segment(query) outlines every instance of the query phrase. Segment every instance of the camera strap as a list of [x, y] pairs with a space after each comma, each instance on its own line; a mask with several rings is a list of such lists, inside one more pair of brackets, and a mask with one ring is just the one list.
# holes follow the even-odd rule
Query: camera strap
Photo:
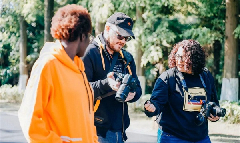
[[199, 74], [200, 79], [204, 88], [195, 87], [191, 88], [188, 88], [185, 81], [184, 77], [181, 72], [179, 72], [176, 68], [177, 74], [177, 75], [180, 79], [180, 81], [183, 87], [182, 90], [183, 88], [184, 97], [183, 95], [184, 101], [183, 110], [186, 111], [200, 111], [201, 107], [204, 102], [206, 102], [207, 98], [206, 85], [201, 74]]
[[[184, 77], [181, 72], [180, 72], [176, 69], [178, 77], [180, 78], [180, 81], [183, 87], [183, 89], [187, 91], [188, 93], [188, 88], [184, 79]], [[201, 74], [199, 74], [200, 78], [200, 79], [205, 90], [205, 92], [207, 92], [206, 87], [206, 85]], [[203, 72], [204, 72], [204, 71], [203, 70]]]

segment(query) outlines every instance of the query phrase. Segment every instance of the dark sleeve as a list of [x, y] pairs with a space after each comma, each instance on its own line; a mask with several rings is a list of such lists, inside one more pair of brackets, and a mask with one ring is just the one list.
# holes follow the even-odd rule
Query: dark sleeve
[[149, 112], [146, 110], [145, 109], [145, 114], [149, 117], [151, 117], [157, 115], [162, 112], [163, 109], [165, 104], [168, 102], [168, 79], [167, 72], [165, 72], [160, 75], [160, 76], [157, 80], [154, 86], [154, 88], [151, 96], [150, 101], [156, 108], [155, 112]]
[[140, 82], [137, 76], [136, 71], [136, 67], [135, 62], [132, 56], [132, 62], [130, 64], [131, 71], [132, 73], [132, 77], [136, 79], [136, 83], [137, 85], [136, 89], [136, 93], [133, 99], [129, 101], [127, 101], [131, 103], [136, 101], [141, 97], [142, 93], [142, 90], [140, 84]]
[[109, 86], [107, 78], [106, 78], [102, 80], [93, 81], [93, 75], [95, 70], [96, 70], [94, 65], [96, 65], [97, 61], [96, 62], [96, 58], [94, 54], [94, 51], [90, 49], [91, 50], [86, 51], [86, 52], [84, 56], [83, 58], [82, 56], [82, 59], [84, 63], [86, 76], [87, 76], [88, 80], [92, 87], [94, 92], [94, 98], [96, 98], [105, 94], [108, 92], [112, 91], [111, 87]]
[[211, 89], [211, 101], [214, 102], [219, 106], [219, 102], [217, 98], [217, 94], [215, 86], [214, 78], [210, 72], [208, 71], [207, 75], [208, 73], [208, 77], [211, 87], [210, 91]]
[[107, 78], [106, 79], [100, 80], [98, 80], [94, 82], [90, 82], [91, 87], [92, 86], [94, 93], [94, 97], [95, 99], [99, 97], [100, 96], [102, 96], [108, 93], [109, 92], [113, 91], [111, 87], [109, 86]]

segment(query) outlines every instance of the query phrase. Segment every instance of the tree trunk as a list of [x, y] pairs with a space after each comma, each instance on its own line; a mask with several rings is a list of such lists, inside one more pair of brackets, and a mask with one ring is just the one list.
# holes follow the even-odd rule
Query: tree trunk
[[236, 28], [238, 23], [238, 0], [226, 0], [226, 22], [225, 27], [226, 25], [225, 34], [225, 44], [224, 63], [224, 69], [222, 89], [221, 98], [223, 100], [237, 101], [238, 99], [238, 40], [234, 38], [233, 32]]
[[[135, 59], [136, 63], [136, 72], [138, 76], [141, 86], [142, 90], [142, 95], [145, 95], [146, 79], [144, 75], [144, 69], [145, 68], [141, 67], [141, 59], [143, 55], [142, 47], [140, 37], [136, 37], [136, 43], [137, 41], [135, 48], [136, 46], [136, 55]], [[143, 7], [138, 5], [136, 5], [136, 17], [137, 23], [143, 24], [143, 20], [142, 16], [143, 12]], [[139, 106], [138, 104], [137, 106]]]
[[26, 25], [26, 21], [25, 21], [23, 16], [21, 16], [19, 17], [20, 29], [20, 51], [19, 49], [20, 53], [20, 61], [19, 68], [20, 74], [18, 86], [18, 89], [20, 92], [25, 90], [28, 76], [27, 68], [26, 64], [26, 60], [24, 59], [26, 59], [27, 49], [27, 40]]
[[[138, 45], [137, 43], [137, 47], [136, 51], [137, 49], [136, 58], [136, 65], [137, 75], [140, 76], [144, 76], [144, 72], [142, 67], [141, 66], [141, 57], [143, 56], [143, 52], [141, 48], [142, 48], [141, 42], [139, 38], [140, 37], [136, 37], [137, 39]], [[138, 23], [143, 23], [142, 12], [143, 14], [143, 9], [142, 7], [137, 5], [136, 8], [136, 19]]]
[[51, 35], [50, 29], [51, 25], [51, 20], [53, 16], [54, 2], [54, 0], [44, 0], [44, 43], [47, 42], [52, 42], [53, 40], [52, 36]]
[[[238, 80], [239, 78], [238, 83], [239, 83], [238, 90], [239, 88], [238, 93], [238, 99], [240, 99], [240, 58], [238, 58], [238, 78], [239, 76]], [[238, 21], [240, 25], [240, 1], [238, 1]], [[238, 39], [238, 57], [240, 57], [240, 49], [239, 51], [240, 47], [240, 39]]]
[[237, 0], [226, 0], [226, 26], [225, 35], [226, 33], [225, 42], [225, 48], [224, 67], [224, 77], [227, 78], [237, 78], [238, 76], [238, 68], [237, 70], [238, 62], [238, 44], [237, 42], [238, 40], [234, 38], [233, 32], [236, 28], [238, 23], [238, 17]]
[[96, 36], [102, 32], [103, 32], [105, 27], [105, 23], [102, 23], [98, 21], [96, 23], [95, 32], [95, 36]]
[[[214, 62], [213, 73], [212, 71], [213, 77], [217, 77], [215, 76], [218, 75], [220, 70], [220, 59], [221, 55], [220, 54], [222, 50], [222, 46], [220, 41], [219, 40], [215, 40], [213, 44], [213, 53], [214, 59], [213, 57]], [[219, 80], [215, 79], [215, 84], [217, 92], [217, 93], [221, 93], [220, 92], [221, 86], [218, 81]], [[219, 98], [219, 94], [218, 94], [218, 98]]]
[[78, 2], [78, 0], [73, 0], [72, 2], [73, 4], [77, 4]]

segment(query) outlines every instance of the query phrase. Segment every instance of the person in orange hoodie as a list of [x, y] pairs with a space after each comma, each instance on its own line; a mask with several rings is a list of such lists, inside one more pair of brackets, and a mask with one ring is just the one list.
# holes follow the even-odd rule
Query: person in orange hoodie
[[24, 135], [29, 143], [60, 143], [64, 142], [83, 143], [96, 143], [98, 139], [96, 133], [96, 129], [94, 125], [93, 97], [93, 93], [85, 74], [84, 65], [80, 57], [84, 55], [86, 49], [90, 41], [92, 27], [90, 15], [86, 9], [80, 6], [73, 4], [62, 7], [58, 10], [52, 19], [51, 35], [58, 40], [55, 42], [47, 42], [41, 51], [38, 59], [33, 66], [31, 74], [18, 114], [19, 119]]

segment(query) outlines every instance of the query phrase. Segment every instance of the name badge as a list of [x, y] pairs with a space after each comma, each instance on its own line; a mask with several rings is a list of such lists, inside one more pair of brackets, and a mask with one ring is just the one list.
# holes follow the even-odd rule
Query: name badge
[[188, 88], [188, 93], [185, 89], [184, 92], [184, 103], [183, 110], [186, 111], [200, 111], [202, 105], [207, 99], [206, 93], [204, 89], [205, 88], [194, 87], [192, 88]]

